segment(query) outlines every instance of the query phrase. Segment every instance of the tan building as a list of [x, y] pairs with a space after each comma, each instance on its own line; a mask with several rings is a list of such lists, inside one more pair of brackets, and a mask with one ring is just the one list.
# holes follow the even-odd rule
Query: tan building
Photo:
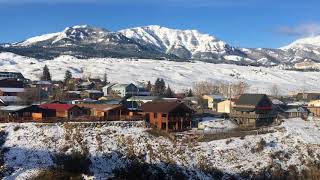
[[217, 103], [218, 103], [224, 100], [224, 97], [221, 95], [203, 95], [203, 97], [202, 98], [207, 101], [207, 105], [208, 109], [210, 109], [214, 111], [217, 111]]
[[320, 100], [316, 100], [309, 102], [307, 107], [310, 112], [313, 113], [314, 116], [320, 116]]
[[231, 109], [234, 104], [234, 102], [230, 100], [224, 100], [226, 101], [219, 102], [217, 105], [217, 112], [220, 113], [224, 113], [229, 114], [231, 111]]

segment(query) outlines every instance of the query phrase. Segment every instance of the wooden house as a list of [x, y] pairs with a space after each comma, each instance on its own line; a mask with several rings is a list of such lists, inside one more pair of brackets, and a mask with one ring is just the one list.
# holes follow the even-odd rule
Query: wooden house
[[309, 102], [307, 108], [314, 116], [320, 117], [320, 100], [316, 100]]
[[234, 120], [238, 123], [240, 127], [255, 127], [272, 124], [271, 123], [277, 118], [277, 113], [273, 110], [273, 106], [271, 101], [266, 94], [242, 94], [236, 102], [232, 109], [230, 114], [230, 118]]
[[97, 100], [98, 99], [102, 97], [103, 96], [103, 92], [96, 90], [86, 90], [82, 91], [80, 95], [81, 95], [81, 98], [88, 98]]
[[86, 115], [87, 115], [98, 118], [102, 120], [116, 120], [118, 121], [122, 119], [121, 117], [122, 111], [122, 106], [120, 105], [99, 104], [98, 104], [78, 104], [78, 106], [86, 110]]
[[219, 113], [226, 114], [230, 114], [233, 104], [234, 106], [234, 101], [232, 100], [227, 100], [217, 103], [217, 112]]
[[314, 100], [320, 99], [320, 93], [298, 93], [295, 97], [297, 100], [302, 101], [309, 101], [307, 102]]
[[288, 118], [298, 118], [307, 119], [308, 115], [308, 111], [305, 107], [301, 106], [288, 106], [284, 112], [285, 113], [285, 117]]
[[203, 97], [202, 97], [206, 102], [208, 109], [210, 109], [214, 111], [217, 111], [217, 103], [218, 103], [224, 100], [224, 97], [221, 95], [216, 94], [214, 95], [203, 95]]
[[39, 120], [44, 119], [50, 117], [55, 117], [55, 111], [53, 110], [40, 108], [40, 107], [36, 105], [26, 106], [20, 106], [10, 105], [12, 106], [8, 106], [2, 107], [0, 109], [0, 115], [1, 117], [6, 119], [7, 120]]
[[75, 105], [67, 104], [43, 104], [38, 107], [45, 109], [55, 110], [56, 114], [55, 118], [56, 117], [63, 118], [72, 119], [76, 118], [82, 115], [82, 110], [79, 106]]
[[164, 130], [167, 132], [172, 131], [181, 131], [186, 130], [191, 128], [192, 124], [192, 116], [193, 110], [182, 102], [174, 101], [155, 101], [153, 102], [148, 102], [142, 105], [141, 108], [146, 117], [146, 121], [150, 123], [150, 125], [157, 128], [157, 129]]

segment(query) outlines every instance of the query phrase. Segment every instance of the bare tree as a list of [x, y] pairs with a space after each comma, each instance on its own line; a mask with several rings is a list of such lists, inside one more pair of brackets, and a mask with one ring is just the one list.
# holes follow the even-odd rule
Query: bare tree
[[40, 100], [40, 90], [37, 88], [26, 88], [24, 93], [19, 94], [19, 96], [21, 99], [23, 104], [30, 105], [34, 103], [35, 102]]
[[275, 84], [270, 88], [270, 92], [271, 96], [276, 97], [280, 96], [279, 95], [279, 89], [277, 85]]

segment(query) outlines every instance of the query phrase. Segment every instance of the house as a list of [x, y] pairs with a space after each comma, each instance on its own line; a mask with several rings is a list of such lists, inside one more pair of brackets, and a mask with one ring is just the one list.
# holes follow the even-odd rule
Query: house
[[51, 84], [52, 82], [52, 87], [55, 89], [63, 89], [64, 85], [64, 82], [62, 81], [52, 81]]
[[20, 72], [0, 72], [0, 80], [7, 79], [15, 79], [19, 81], [22, 81], [23, 82], [27, 80]]
[[314, 100], [320, 99], [320, 93], [299, 93], [296, 95], [296, 99], [299, 101], [309, 101], [307, 102]]
[[151, 94], [150, 90], [149, 92], [145, 87], [137, 87], [138, 89], [138, 91], [136, 95], [139, 96], [150, 96]]
[[271, 101], [266, 94], [242, 94], [239, 98], [235, 103], [232, 109], [230, 114], [230, 118], [234, 120], [238, 123], [240, 127], [257, 127], [265, 125], [268, 125], [274, 122], [274, 121], [277, 117], [277, 115], [273, 109], [273, 106]]
[[230, 114], [233, 104], [234, 106], [234, 101], [232, 100], [227, 100], [217, 103], [217, 112], [219, 113], [226, 114]]
[[81, 91], [66, 91], [65, 93], [67, 101], [68, 100], [82, 99], [81, 98]]
[[43, 104], [38, 107], [45, 109], [55, 110], [56, 114], [55, 117], [63, 118], [72, 119], [76, 118], [82, 115], [82, 110], [79, 106], [75, 105], [67, 104]]
[[0, 117], [6, 118], [4, 119], [7, 120], [39, 120], [44, 118], [53, 117], [55, 116], [55, 111], [53, 110], [40, 108], [40, 107], [36, 105], [26, 106], [20, 106], [10, 105], [12, 106], [8, 106], [2, 107], [0, 109]]
[[86, 90], [82, 91], [80, 95], [82, 99], [83, 98], [88, 98], [97, 100], [98, 99], [102, 97], [103, 96], [103, 92], [96, 90]]
[[127, 97], [136, 96], [138, 93], [138, 89], [134, 84], [130, 83], [131, 84], [109, 84], [104, 87], [103, 88], [104, 96], [109, 96], [113, 94], [123, 98], [123, 97]]
[[287, 118], [298, 118], [307, 119], [308, 115], [308, 111], [305, 107], [301, 106], [288, 106], [286, 110], [284, 111], [286, 119]]
[[24, 82], [22, 81], [20, 81], [16, 79], [0, 79], [0, 87], [5, 88], [23, 88], [24, 86]]
[[192, 118], [193, 110], [185, 104], [181, 102], [177, 101], [155, 101], [151, 102], [148, 102], [142, 105], [141, 108], [146, 117], [146, 121], [150, 123], [150, 125], [156, 128], [161, 130], [165, 130], [166, 132], [173, 131], [181, 131], [186, 130], [191, 128], [192, 124]]
[[87, 115], [94, 117], [99, 118], [102, 120], [110, 120], [117, 121], [121, 120], [122, 105], [117, 105], [99, 104], [79, 104], [78, 106], [87, 110]]
[[77, 90], [82, 90], [80, 91], [86, 90], [90, 90], [95, 88], [95, 84], [94, 82], [86, 81], [82, 81], [78, 82], [77, 86]]
[[217, 106], [216, 108], [217, 103], [218, 103], [224, 100], [225, 98], [221, 95], [216, 94], [214, 95], [203, 95], [203, 97], [202, 97], [206, 102], [208, 109], [210, 109], [214, 111], [217, 111]]
[[310, 102], [309, 102], [307, 106], [307, 109], [315, 116], [320, 117], [320, 100], [315, 100]]

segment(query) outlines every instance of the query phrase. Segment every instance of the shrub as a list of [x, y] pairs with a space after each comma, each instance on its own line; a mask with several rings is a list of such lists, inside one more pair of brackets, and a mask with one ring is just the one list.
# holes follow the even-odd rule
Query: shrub
[[69, 155], [62, 154], [58, 154], [54, 156], [53, 160], [57, 166], [57, 169], [60, 170], [75, 174], [89, 174], [89, 168], [91, 164], [91, 160], [84, 154], [82, 154], [78, 152], [75, 152]]
[[259, 152], [263, 151], [267, 143], [266, 142], [262, 137], [259, 142], [258, 141], [256, 147], [252, 148], [251, 151], [252, 153]]
[[68, 179], [77, 180], [82, 180], [84, 179], [81, 174], [77, 173], [74, 173], [66, 171], [60, 169], [56, 169], [52, 168], [53, 169], [47, 169], [40, 172], [37, 176], [32, 178], [32, 180], [53, 180], [57, 179], [62, 180], [70, 180]]
[[15, 131], [18, 131], [21, 127], [20, 126], [16, 126], [12, 129]]

